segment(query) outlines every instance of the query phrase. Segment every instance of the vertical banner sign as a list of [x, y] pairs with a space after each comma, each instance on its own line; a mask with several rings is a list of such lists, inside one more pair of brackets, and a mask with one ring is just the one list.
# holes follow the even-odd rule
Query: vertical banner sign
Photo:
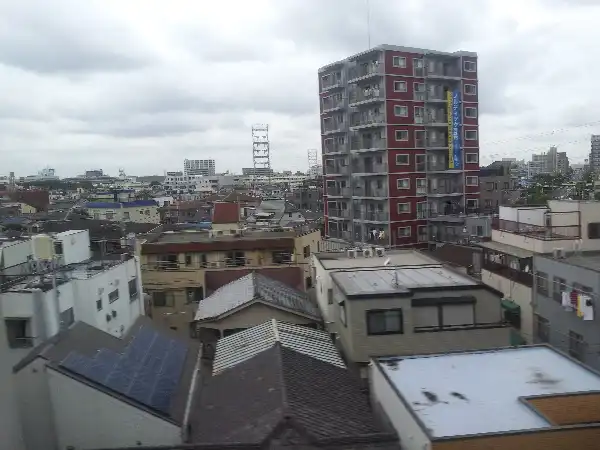
[[453, 158], [453, 168], [458, 169], [462, 168], [462, 118], [461, 95], [460, 90], [456, 89], [452, 93], [452, 147], [453, 153], [450, 158]]
[[454, 147], [453, 132], [454, 128], [453, 99], [453, 95], [452, 91], [448, 90], [447, 93], [447, 109], [448, 131], [448, 165], [449, 169], [455, 169], [454, 160]]

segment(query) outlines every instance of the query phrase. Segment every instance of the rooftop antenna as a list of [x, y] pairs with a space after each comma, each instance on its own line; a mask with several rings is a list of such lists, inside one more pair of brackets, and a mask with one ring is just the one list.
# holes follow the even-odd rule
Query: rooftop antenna
[[[398, 287], [399, 283], [398, 278], [397, 269], [398, 268], [394, 267], [394, 279], [393, 283], [395, 287]], [[392, 259], [388, 258], [384, 261], [383, 265], [387, 267], [388, 266], [390, 265], [391, 260]]]

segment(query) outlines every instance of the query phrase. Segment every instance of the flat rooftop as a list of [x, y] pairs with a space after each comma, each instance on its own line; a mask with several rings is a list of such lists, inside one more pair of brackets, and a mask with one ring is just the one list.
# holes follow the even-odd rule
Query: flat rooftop
[[[568, 264], [580, 267], [586, 269], [595, 271], [600, 273], [600, 251], [590, 251], [588, 252], [582, 252], [578, 254], [571, 254], [564, 258], [558, 259], [557, 262]], [[538, 255], [536, 256], [548, 259], [555, 259], [550, 255]]]
[[254, 231], [243, 234], [235, 235], [228, 234], [218, 235], [212, 235], [207, 231], [178, 231], [176, 232], [166, 232], [161, 234], [158, 239], [148, 243], [159, 244], [171, 244], [220, 241], [253, 240], [260, 239], [279, 239], [283, 237], [293, 238], [297, 235], [294, 231], [279, 231], [275, 232], [271, 231], [255, 232]]
[[455, 287], [466, 286], [470, 287], [480, 285], [477, 281], [453, 271], [438, 263], [437, 265], [380, 269], [343, 271], [333, 273], [332, 278], [347, 296], [372, 296], [405, 293], [413, 289]]
[[386, 251], [385, 255], [381, 257], [375, 256], [366, 258], [362, 256], [362, 251], [358, 251], [356, 258], [350, 258], [346, 251], [316, 253], [315, 255], [325, 270], [346, 269], [353, 269], [383, 267], [385, 262], [389, 259], [388, 267], [429, 265], [434, 264], [438, 264], [441, 262], [436, 259], [419, 252], [410, 250], [399, 250], [395, 251]]
[[600, 391], [600, 375], [547, 346], [533, 346], [483, 351], [412, 357], [380, 358], [375, 362], [413, 413], [433, 437], [447, 437], [548, 428], [553, 426], [519, 399], [528, 396], [574, 393], [589, 391]]

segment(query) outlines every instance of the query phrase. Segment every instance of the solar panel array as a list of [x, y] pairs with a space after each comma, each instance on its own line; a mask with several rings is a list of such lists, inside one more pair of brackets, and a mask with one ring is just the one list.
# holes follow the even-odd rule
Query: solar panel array
[[107, 349], [101, 349], [91, 358], [73, 351], [59, 364], [63, 367], [87, 378], [158, 411], [168, 414], [170, 409], [171, 398], [179, 382], [188, 348], [185, 344], [177, 340], [165, 337], [147, 327], [142, 327], [127, 346], [122, 354], [116, 353]]

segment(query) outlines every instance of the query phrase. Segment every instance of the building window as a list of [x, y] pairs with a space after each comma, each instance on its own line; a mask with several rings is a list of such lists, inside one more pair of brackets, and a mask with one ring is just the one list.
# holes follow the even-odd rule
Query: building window
[[274, 264], [288, 264], [292, 262], [292, 253], [288, 251], [276, 251], [272, 252], [272, 260]]
[[548, 343], [549, 341], [550, 322], [546, 319], [538, 315], [535, 315], [535, 320], [536, 338], [541, 342]]
[[409, 137], [409, 134], [407, 130], [397, 130], [396, 129], [395, 134], [396, 141], [408, 141]]
[[408, 154], [397, 154], [396, 157], [396, 165], [409, 165], [410, 163], [410, 159]]
[[310, 245], [308, 245], [303, 247], [303, 254], [304, 258], [306, 258], [310, 257], [311, 251]]
[[478, 208], [478, 199], [467, 199], [466, 202], [466, 208], [470, 210], [473, 210]]
[[411, 227], [401, 227], [397, 228], [397, 237], [399, 238], [403, 238], [410, 237], [411, 235]]
[[398, 202], [397, 207], [398, 214], [410, 213], [410, 203], [399, 203]]
[[204, 292], [203, 287], [199, 286], [201, 287], [196, 287], [186, 288], [186, 300], [188, 304], [191, 303], [197, 303], [201, 301], [204, 297]]
[[477, 176], [466, 176], [466, 185], [469, 186], [479, 186], [479, 181]]
[[114, 213], [110, 212], [107, 212], [105, 215], [106, 220], [113, 220], [114, 216]]
[[345, 301], [343, 301], [339, 303], [340, 320], [341, 322], [344, 326], [347, 326], [347, 313]]
[[134, 278], [128, 282], [128, 287], [130, 299], [130, 301], [134, 301], [138, 294], [137, 278]]
[[33, 339], [30, 335], [29, 330], [30, 324], [28, 319], [5, 319], [6, 332], [9, 348], [27, 348], [33, 346]]
[[371, 310], [366, 312], [367, 332], [368, 335], [403, 334], [403, 318], [402, 309], [389, 309], [387, 310]]
[[426, 155], [421, 154], [417, 154], [416, 156], [415, 154], [415, 171], [418, 172], [425, 172], [425, 167]]
[[61, 324], [63, 327], [67, 327], [71, 326], [74, 322], [75, 321], [74, 316], [74, 311], [73, 307], [72, 307], [60, 313], [60, 320]]
[[600, 239], [600, 222], [594, 222], [588, 224], [588, 239]]
[[165, 291], [156, 291], [152, 293], [152, 303], [153, 307], [174, 307], [174, 302], [173, 293]]
[[465, 84], [464, 87], [464, 94], [467, 95], [476, 95], [477, 93], [477, 86], [472, 84]]
[[573, 331], [569, 331], [569, 355], [581, 361], [585, 360], [584, 359], [585, 353], [585, 342], [583, 336]]
[[465, 117], [470, 118], [477, 118], [477, 108], [475, 107], [465, 107]]
[[562, 278], [558, 277], [553, 277], [553, 287], [552, 298], [556, 301], [560, 303], [562, 302], [562, 292], [566, 291], [566, 280]]
[[478, 139], [478, 135], [477, 130], [465, 130], [465, 140], [476, 140]]
[[397, 117], [408, 117], [408, 109], [406, 106], [402, 105], [395, 105], [394, 108], [394, 115]]
[[537, 271], [536, 276], [536, 284], [537, 292], [542, 295], [547, 296], [548, 294], [548, 284], [547, 279], [548, 277], [546, 273]]
[[466, 163], [470, 163], [470, 164], [479, 162], [477, 153], [466, 153], [465, 155], [465, 159]]
[[129, 220], [130, 218], [130, 213], [126, 211], [126, 212], [123, 213], [123, 217], [125, 220]]
[[111, 292], [110, 292], [108, 296], [109, 298], [109, 303], [114, 303], [119, 297], [119, 291], [120, 290], [116, 289]]
[[467, 72], [475, 72], [476, 70], [476, 63], [473, 61], [464, 61], [464, 70]]
[[333, 303], [333, 288], [332, 290], [331, 288], [327, 290], [327, 293], [328, 305], [332, 305]]
[[407, 85], [405, 81], [394, 81], [394, 92], [406, 92], [407, 90]]
[[400, 68], [406, 68], [406, 59], [405, 57], [397, 56], [393, 56], [393, 67]]
[[96, 301], [96, 303], [97, 311], [101, 311], [103, 308], [103, 303], [101, 298]]
[[406, 178], [402, 179], [398, 179], [397, 182], [397, 187], [399, 190], [403, 190], [410, 189], [410, 179]]
[[187, 266], [191, 266], [192, 264], [192, 254], [185, 254], [185, 265]]

